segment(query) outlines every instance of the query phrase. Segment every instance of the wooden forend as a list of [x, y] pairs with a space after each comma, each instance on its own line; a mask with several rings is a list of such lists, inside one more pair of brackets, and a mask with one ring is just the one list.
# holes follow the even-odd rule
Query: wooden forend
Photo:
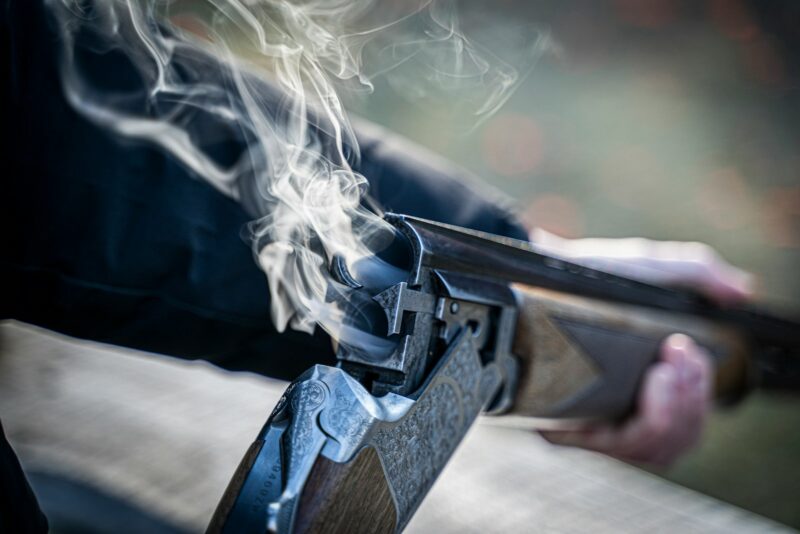
[[528, 286], [516, 286], [522, 301], [513, 351], [521, 360], [520, 382], [512, 414], [552, 418], [609, 419], [625, 415], [633, 406], [641, 380], [648, 366], [656, 360], [661, 340], [673, 333], [686, 333], [713, 355], [716, 373], [716, 392], [717, 396], [730, 395], [742, 389], [746, 385], [748, 345], [744, 337], [732, 329], [703, 319], [635, 306], [610, 303]]

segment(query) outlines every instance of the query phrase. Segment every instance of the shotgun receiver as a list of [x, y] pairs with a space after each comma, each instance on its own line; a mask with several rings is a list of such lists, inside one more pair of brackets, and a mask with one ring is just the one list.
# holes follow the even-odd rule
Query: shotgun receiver
[[309, 532], [386, 533], [402, 531], [477, 416], [483, 411], [564, 420], [617, 419], [631, 411], [644, 370], [656, 359], [659, 343], [669, 334], [683, 331], [714, 356], [717, 397], [734, 398], [754, 387], [794, 389], [799, 385], [800, 325], [745, 308], [721, 309], [694, 293], [657, 287], [539, 254], [527, 243], [402, 215], [386, 216], [398, 235], [385, 257], [403, 272], [402, 278], [377, 284], [355, 279], [342, 262], [333, 261], [332, 272], [339, 281], [368, 296], [361, 310], [383, 337], [395, 342], [391, 351], [377, 355], [340, 345], [338, 367], [314, 366], [290, 385], [236, 471], [210, 523], [208, 532], [305, 533]]

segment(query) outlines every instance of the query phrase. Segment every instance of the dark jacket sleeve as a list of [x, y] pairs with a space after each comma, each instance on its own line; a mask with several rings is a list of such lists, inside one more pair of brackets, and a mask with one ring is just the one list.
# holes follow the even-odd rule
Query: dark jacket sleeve
[[[237, 202], [221, 194], [155, 146], [122, 139], [87, 120], [70, 107], [62, 92], [57, 65], [60, 45], [41, 1], [4, 1], [2, 66], [4, 81], [2, 104], [5, 172], [0, 207], [1, 226], [7, 234], [0, 250], [1, 316], [18, 319], [71, 335], [188, 358], [203, 358], [229, 369], [244, 369], [290, 379], [313, 363], [333, 361], [330, 343], [324, 334], [277, 333], [269, 318], [270, 297], [265, 277], [254, 261], [248, 244], [241, 236], [243, 226], [252, 218]], [[460, 173], [431, 156], [368, 125], [360, 134], [363, 150], [359, 168], [371, 182], [372, 193], [388, 209], [516, 237], [525, 235], [507, 213], [461, 180]], [[123, 57], [99, 53], [83, 60], [115, 87], [137, 83]], [[204, 125], [199, 115], [197, 127], [210, 131], [208, 149], [222, 160], [236, 156], [242, 150], [237, 133], [224, 125]]]
[[[4, 236], [0, 253], [0, 318], [14, 318], [74, 336], [187, 358], [203, 358], [229, 369], [245, 369], [277, 377], [292, 378], [314, 363], [334, 361], [330, 342], [321, 331], [312, 336], [295, 332], [277, 333], [269, 318], [270, 297], [265, 278], [254, 261], [248, 243], [240, 237], [243, 226], [252, 218], [239, 203], [221, 194], [157, 148], [116, 137], [77, 114], [65, 100], [58, 73], [59, 42], [40, 0], [0, 0], [0, 66], [3, 78], [0, 99], [3, 168], [0, 198], [0, 225]], [[366, 126], [360, 136], [364, 148], [359, 169], [371, 180], [372, 194], [388, 209], [516, 237], [525, 235], [505, 211], [475, 193], [450, 166], [373, 128]], [[48, 528], [11, 448], [0, 431], [0, 531], [43, 532]], [[122, 57], [100, 53], [87, 62], [114, 85], [137, 83]], [[219, 125], [196, 125], [211, 132], [207, 149], [223, 160], [242, 150], [236, 132]]]
[[23, 534], [44, 533], [48, 532], [48, 522], [41, 510], [23, 472], [19, 462], [6, 438], [1, 423], [0, 425], [0, 497], [0, 532]]

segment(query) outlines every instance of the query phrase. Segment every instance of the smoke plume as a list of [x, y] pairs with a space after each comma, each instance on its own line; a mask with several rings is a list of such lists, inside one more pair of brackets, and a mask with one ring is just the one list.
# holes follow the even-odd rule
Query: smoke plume
[[[318, 0], [290, 2], [279, 0], [47, 0], [63, 38], [62, 83], [69, 102], [83, 115], [121, 137], [155, 144], [223, 193], [240, 201], [257, 219], [250, 225], [254, 253], [269, 281], [274, 325], [309, 332], [318, 324], [340, 342], [375, 356], [386, 353], [391, 345], [371, 328], [368, 314], [360, 322], [343, 319], [360, 313], [363, 297], [331, 277], [330, 264], [336, 256], [349, 265], [368, 265], [392, 280], [394, 268], [375, 259], [375, 252], [391, 233], [384, 220], [361, 205], [368, 181], [352, 169], [359, 158], [358, 144], [342, 103], [342, 93], [373, 91], [373, 81], [382, 77], [409, 98], [422, 101], [444, 95], [477, 125], [503, 104], [539, 55], [546, 40], [543, 34], [530, 29], [522, 61], [512, 66], [465, 38], [451, 2], [381, 2], [373, 0]], [[114, 69], [99, 72], [87, 58], [107, 57], [110, 65], [124, 64], [136, 80], [115, 80]], [[220, 157], [213, 146], [225, 136], [235, 137], [244, 149], [234, 158]]]

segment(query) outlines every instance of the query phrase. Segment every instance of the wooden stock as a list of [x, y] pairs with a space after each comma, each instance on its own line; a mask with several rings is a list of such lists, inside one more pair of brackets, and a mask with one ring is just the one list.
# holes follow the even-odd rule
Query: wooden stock
[[395, 532], [397, 520], [395, 505], [378, 455], [372, 447], [367, 447], [348, 463], [337, 463], [321, 456], [316, 460], [299, 502], [294, 531], [298, 534], [385, 534]]
[[746, 385], [748, 345], [746, 339], [734, 330], [703, 319], [634, 306], [610, 303], [527, 286], [515, 286], [521, 298], [520, 313], [513, 351], [521, 360], [520, 382], [511, 414], [547, 418], [605, 419], [623, 416], [632, 409], [640, 383], [647, 368], [657, 360], [659, 347], [663, 339], [673, 333], [686, 333], [713, 355], [716, 374], [716, 395], [721, 396], [734, 395]]

